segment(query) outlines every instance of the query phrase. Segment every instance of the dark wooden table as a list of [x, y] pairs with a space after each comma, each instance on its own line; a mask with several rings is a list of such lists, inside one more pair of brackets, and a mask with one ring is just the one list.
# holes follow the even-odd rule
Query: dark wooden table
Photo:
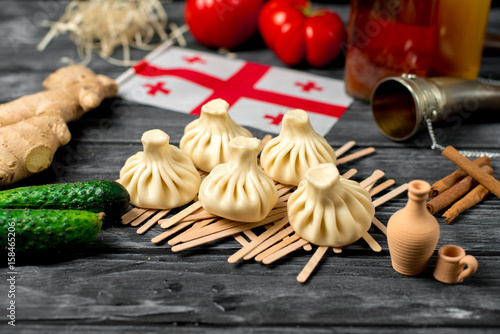
[[[227, 262], [227, 258], [241, 247], [234, 239], [229, 238], [184, 252], [173, 253], [167, 244], [155, 245], [149, 240], [163, 231], [157, 226], [141, 237], [133, 226], [107, 225], [90, 246], [66, 257], [52, 257], [36, 263], [18, 264], [15, 284], [16, 328], [7, 325], [7, 259], [2, 260], [0, 287], [2, 317], [0, 333], [94, 333], [107, 332], [140, 333], [168, 332], [179, 333], [391, 333], [411, 332], [454, 333], [498, 333], [500, 329], [500, 260], [499, 199], [491, 196], [447, 226], [439, 216], [441, 235], [438, 247], [445, 244], [458, 244], [479, 260], [479, 272], [459, 286], [438, 283], [432, 276], [435, 255], [424, 272], [414, 278], [401, 275], [392, 270], [386, 239], [375, 227], [369, 230], [384, 250], [380, 253], [373, 252], [362, 242], [347, 248], [339, 255], [329, 251], [306, 284], [297, 283], [296, 277], [310, 258], [312, 252], [296, 251], [270, 266], [251, 261], [234, 265]], [[69, 125], [72, 135], [72, 142], [58, 150], [51, 168], [16, 185], [29, 185], [99, 179], [116, 180], [126, 159], [141, 149], [140, 136], [145, 131], [159, 127], [170, 135], [172, 144], [178, 145], [185, 125], [196, 117], [137, 104], [116, 98], [108, 101]], [[61, 57], [77, 58], [74, 44], [65, 36], [55, 39], [43, 53], [35, 48], [48, 30], [39, 24], [45, 19], [56, 20], [63, 13], [66, 3], [55, 1], [2, 1], [0, 9], [0, 102], [7, 102], [20, 96], [41, 90], [41, 83], [47, 75], [62, 66]], [[404, 143], [393, 142], [382, 136], [373, 121], [368, 104], [355, 101], [326, 138], [335, 149], [351, 139], [357, 142], [356, 150], [374, 145], [376, 153], [342, 166], [341, 172], [353, 167], [359, 171], [354, 179], [361, 180], [380, 168], [399, 185], [414, 179], [422, 179], [431, 183], [455, 170], [456, 166], [431, 148], [428, 136], [425, 132]], [[440, 125], [442, 143], [464, 149], [500, 150], [500, 113], [480, 113], [457, 122]], [[237, 57], [276, 66], [284, 66], [257, 40], [237, 50]], [[500, 80], [499, 53], [489, 51], [483, 58], [482, 77]], [[405, 194], [377, 208], [376, 216], [384, 223], [407, 202]], [[110, 64], [95, 56], [89, 66], [94, 71], [116, 78], [125, 69]], [[182, 25], [183, 1], [164, 4], [170, 21]], [[342, 61], [338, 61], [322, 70], [299, 69], [330, 77], [343, 78]], [[500, 32], [500, 8], [492, 8], [488, 30]], [[349, 3], [331, 5], [347, 21]], [[211, 52], [199, 45], [187, 34], [188, 47]], [[266, 134], [256, 129], [251, 129], [255, 136], [261, 138]], [[133, 51], [132, 56], [139, 59], [145, 52]], [[500, 161], [493, 160], [493, 169], [500, 169]]]

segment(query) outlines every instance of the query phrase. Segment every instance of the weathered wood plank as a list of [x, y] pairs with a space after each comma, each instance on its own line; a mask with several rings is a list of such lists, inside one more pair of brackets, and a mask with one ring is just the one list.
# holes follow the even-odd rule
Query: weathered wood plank
[[[377, 254], [356, 256], [347, 252], [343, 256], [331, 255], [322, 263], [314, 277], [305, 285], [296, 284], [294, 273], [299, 273], [309, 257], [288, 259], [275, 267], [252, 264], [235, 266], [223, 261], [219, 254], [209, 252], [204, 255], [181, 258], [172, 254], [127, 254], [91, 255], [56, 265], [19, 268], [18, 290], [19, 320], [46, 321], [52, 319], [85, 319], [95, 322], [106, 322], [109, 318], [132, 324], [141, 317], [149, 322], [196, 322], [208, 325], [238, 325], [258, 309], [268, 310], [262, 315], [262, 324], [313, 326], [318, 323], [326, 325], [404, 326], [427, 325], [455, 326], [459, 324], [479, 325], [483, 324], [498, 325], [499, 307], [497, 297], [500, 292], [499, 278], [488, 270], [488, 266], [498, 266], [499, 259], [477, 257], [484, 269], [464, 284], [453, 286], [444, 285], [434, 280], [430, 268], [417, 277], [402, 276], [391, 269], [388, 258]], [[41, 303], [55, 306], [40, 308]]]
[[[242, 246], [230, 237], [180, 253], [173, 253], [166, 241], [154, 245], [150, 239], [164, 231], [156, 225], [142, 235], [138, 235], [135, 227], [109, 223], [90, 246], [65, 256], [52, 256], [18, 263], [16, 285], [16, 331], [23, 333], [124, 332], [228, 333], [241, 332], [266, 333], [420, 333], [430, 328], [433, 333], [491, 333], [500, 330], [500, 256], [498, 220], [500, 201], [492, 196], [461, 215], [449, 226], [439, 217], [441, 236], [438, 246], [457, 243], [479, 259], [479, 271], [461, 285], [443, 285], [432, 278], [435, 254], [423, 274], [413, 277], [402, 276], [392, 269], [385, 236], [373, 226], [370, 233], [383, 250], [375, 254], [363, 240], [344, 248], [340, 255], [329, 250], [305, 284], [297, 283], [296, 278], [312, 254], [300, 249], [269, 265], [248, 261], [231, 264], [226, 260]], [[55, 154], [53, 167], [14, 186], [99, 179], [116, 180], [123, 164], [129, 156], [142, 149], [140, 138], [144, 131], [158, 127], [170, 134], [172, 145], [178, 145], [186, 125], [196, 117], [129, 102], [115, 97], [69, 125], [73, 140]], [[77, 60], [74, 45], [65, 35], [54, 40], [43, 53], [34, 48], [48, 30], [39, 25], [41, 19], [55, 20], [63, 13], [66, 3], [57, 1], [5, 1], [0, 12], [0, 38], [0, 104], [41, 89], [41, 83], [46, 76], [61, 66], [60, 57], [69, 57]], [[428, 135], [424, 132], [404, 143], [395, 143], [385, 138], [374, 125], [368, 104], [356, 100], [326, 138], [334, 149], [353, 139], [357, 144], [350, 152], [373, 146], [375, 153], [339, 166], [341, 174], [354, 167], [359, 172], [352, 178], [360, 182], [377, 169], [383, 169], [386, 179], [394, 179], [396, 183], [373, 199], [415, 178], [432, 183], [456, 169], [455, 165], [431, 149]], [[479, 149], [500, 150], [500, 113], [477, 113], [465, 118], [453, 118], [437, 126], [440, 143], [462, 149]], [[240, 58], [283, 67], [274, 54], [266, 50], [260, 38], [254, 38], [250, 43], [236, 50]], [[385, 225], [393, 213], [405, 206], [406, 196], [402, 195], [376, 208], [376, 217]], [[498, 54], [490, 53], [483, 58], [481, 76], [499, 80]], [[301, 65], [297, 69], [335, 78], [343, 78], [343, 64], [341, 59], [322, 69], [311, 69]], [[95, 56], [90, 66], [94, 71], [116, 77], [125, 70], [111, 65]], [[183, 24], [183, 1], [164, 3], [172, 23]], [[500, 32], [500, 8], [494, 5], [488, 27]], [[0, 261], [0, 291], [8, 292], [6, 261]], [[345, 21], [348, 17], [349, 3], [343, 0], [341, 4], [321, 4], [337, 9]], [[213, 52], [199, 45], [187, 34], [189, 48]], [[132, 57], [141, 58], [146, 52], [133, 50]], [[256, 129], [249, 129], [260, 139], [266, 134]], [[500, 160], [493, 160], [493, 169], [500, 169]], [[172, 210], [168, 216], [172, 216], [179, 210]], [[2, 323], [0, 332], [7, 332]]]

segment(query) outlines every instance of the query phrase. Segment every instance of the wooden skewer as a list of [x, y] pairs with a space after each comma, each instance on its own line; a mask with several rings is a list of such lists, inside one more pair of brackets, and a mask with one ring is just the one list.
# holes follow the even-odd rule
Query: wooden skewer
[[244, 223], [236, 223], [227, 219], [221, 219], [212, 223], [199, 228], [188, 235], [184, 236], [181, 240], [181, 242], [187, 242], [193, 240], [212, 234], [222, 231], [226, 230], [235, 226], [235, 225], [246, 224]]
[[354, 141], [349, 141], [337, 149], [335, 151], [336, 157], [338, 158], [341, 156], [353, 147], [355, 146], [356, 142]]
[[306, 281], [317, 266], [326, 252], [328, 248], [327, 246], [319, 246], [304, 268], [302, 270], [297, 277], [297, 279], [300, 283], [304, 283]]
[[[250, 223], [239, 222], [233, 221], [226, 219], [221, 219], [211, 224], [206, 224], [192, 231], [181, 236], [180, 242], [186, 242], [194, 240], [213, 234], [232, 228], [236, 226], [244, 226]], [[269, 215], [263, 220], [260, 222], [267, 223], [271, 223], [282, 218], [282, 217], [286, 215], [286, 208], [280, 208], [278, 209], [273, 209]]]
[[262, 263], [267, 264], [269, 264], [294, 251], [308, 243], [308, 241], [304, 239], [299, 239], [299, 240], [281, 249], [277, 252], [267, 257], [262, 260]]
[[342, 248], [340, 247], [332, 247], [332, 249], [334, 252], [334, 253], [338, 254], [342, 253]]
[[387, 180], [382, 183], [374, 188], [370, 189], [369, 192], [371, 196], [374, 196], [384, 190], [391, 186], [395, 183], [395, 180], [391, 179], [390, 179], [388, 180]]
[[150, 240], [155, 244], [160, 242], [164, 240], [170, 236], [187, 227], [191, 225], [193, 223], [191, 222], [182, 222], [184, 223], [180, 223], [164, 232]]
[[372, 184], [371, 184], [364, 188], [368, 191], [370, 191], [374, 184], [373, 182]]
[[251, 240], [253, 240], [257, 238], [257, 236], [254, 232], [250, 230], [247, 230], [242, 233], [245, 234], [245, 236], [246, 236]]
[[219, 217], [210, 213], [204, 209], [200, 210], [202, 211], [192, 214], [188, 215], [185, 217], [179, 220], [179, 222], [191, 221], [195, 221]]
[[286, 203], [286, 202], [289, 198], [291, 195], [291, 193], [288, 193], [278, 198], [278, 202], [276, 203]]
[[373, 202], [374, 207], [376, 207], [388, 201], [404, 192], [408, 189], [408, 183], [406, 183], [388, 193], [374, 201]]
[[[151, 218], [148, 222], [139, 228], [136, 232], [138, 234], [142, 234], [144, 233], [157, 223], [160, 219], [166, 215], [171, 210], [160, 210], [156, 215]], [[131, 226], [137, 226], [135, 225], [131, 224], [133, 225]]]
[[243, 257], [244, 260], [248, 260], [255, 257], [269, 248], [275, 244], [281, 241], [289, 235], [293, 233], [294, 233], [293, 227], [289, 226], [288, 226], [266, 240], [259, 245], [253, 250], [251, 251]]
[[303, 249], [306, 251], [311, 251], [312, 249], [312, 247], [310, 243], [309, 243], [305, 245], [304, 244]]
[[282, 187], [282, 188], [278, 190], [278, 196], [281, 197], [291, 191], [294, 187], [292, 186], [285, 186], [287, 187]]
[[261, 261], [277, 252], [291, 244], [296, 241], [300, 239], [300, 235], [294, 234], [289, 237], [287, 237], [265, 251], [259, 254], [255, 257], [255, 260], [260, 262]]
[[148, 210], [145, 214], [141, 215], [137, 220], [132, 221], [131, 226], [137, 226], [148, 218], [153, 214], [156, 213], [148, 222], [148, 224], [151, 220], [155, 219], [155, 223], [166, 214], [170, 211], [168, 210], [159, 210], [151, 209], [153, 210]]
[[131, 226], [135, 226], [134, 227], [138, 225], [150, 217], [158, 211], [159, 210], [154, 209], [150, 209], [146, 211], [141, 215], [132, 221]]
[[375, 217], [374, 217], [372, 221], [373, 224], [385, 235], [387, 235], [387, 227], [382, 223]]
[[248, 245], [249, 242], [241, 235], [237, 233], [237, 234], [232, 235], [237, 242], [241, 244], [240, 245], [244, 246]]
[[349, 155], [337, 160], [336, 163], [338, 165], [354, 160], [373, 153], [375, 152], [375, 148], [373, 147], [369, 147], [367, 148]]
[[351, 169], [349, 170], [342, 175], [344, 178], [349, 179], [355, 175], [358, 171], [355, 169]]
[[261, 143], [262, 141], [262, 146], [263, 146], [271, 139], [272, 139], [273, 136], [269, 134], [267, 134], [262, 138]]
[[[233, 221], [226, 219], [222, 219], [218, 221], [203, 228], [199, 229], [185, 238], [182, 239], [182, 242], [186, 242], [225, 230], [229, 229], [235, 226], [248, 224], [250, 223], [238, 222]], [[263, 220], [261, 222], [271, 223], [282, 218], [282, 217], [286, 215], [287, 207], [281, 207], [283, 208], [273, 209], [269, 215]]]
[[277, 182], [275, 184], [277, 190], [279, 190], [283, 188], [288, 188], [293, 189], [294, 186], [281, 183]]
[[287, 207], [287, 202], [285, 201], [278, 201], [274, 208], [280, 208]]
[[382, 171], [380, 170], [375, 170], [372, 174], [371, 176], [360, 182], [360, 184], [361, 186], [369, 191], [374, 184], [381, 178], [386, 174]]
[[195, 223], [187, 230], [176, 236], [168, 241], [168, 244], [172, 246], [179, 243], [183, 242], [183, 239], [187, 237], [186, 236], [211, 223], [218, 218], [211, 218], [213, 219], [209, 219], [198, 221]]
[[381, 252], [382, 250], [382, 248], [371, 235], [367, 232], [361, 237], [367, 242], [367, 243], [373, 251], [377, 252]]
[[[246, 230], [241, 233], [233, 235], [233, 237], [243, 246], [245, 246], [250, 242], [257, 237], [253, 231], [251, 230]], [[245, 241], [243, 243], [239, 241], [238, 241], [239, 237], [243, 238], [239, 240]]]
[[135, 207], [129, 211], [122, 216], [121, 219], [122, 224], [126, 225], [127, 224], [128, 224], [147, 211], [148, 209], [136, 207]]
[[284, 218], [253, 240], [247, 245], [239, 250], [227, 259], [229, 263], [234, 263], [236, 262], [258, 246], [259, 245], [282, 228], [288, 223], [288, 218], [284, 216]]
[[184, 243], [176, 245], [172, 247], [172, 251], [176, 252], [187, 249], [207, 243], [228, 236], [245, 231], [245, 230], [252, 229], [264, 225], [268, 224], [267, 220], [254, 223], [249, 223], [236, 226], [227, 230], [216, 233], [197, 239]]
[[173, 216], [169, 218], [161, 220], [159, 223], [160, 223], [162, 228], [166, 229], [177, 223], [181, 219], [185, 217], [194, 212], [202, 207], [201, 201], [197, 201], [187, 207]]

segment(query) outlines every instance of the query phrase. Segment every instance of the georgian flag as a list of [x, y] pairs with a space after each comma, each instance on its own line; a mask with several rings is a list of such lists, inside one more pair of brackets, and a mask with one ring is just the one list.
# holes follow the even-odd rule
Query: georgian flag
[[282, 118], [288, 109], [302, 109], [308, 112], [311, 124], [319, 134], [326, 135], [345, 111], [352, 100], [345, 94], [343, 81], [315, 75], [300, 71], [270, 66], [237, 59], [230, 59], [217, 55], [179, 47], [169, 46], [162, 50], [158, 50], [132, 68], [117, 79], [120, 86], [119, 95], [125, 99], [174, 111], [199, 115], [202, 105], [215, 98], [222, 98], [230, 104], [229, 115], [236, 123], [271, 133], [279, 133]]

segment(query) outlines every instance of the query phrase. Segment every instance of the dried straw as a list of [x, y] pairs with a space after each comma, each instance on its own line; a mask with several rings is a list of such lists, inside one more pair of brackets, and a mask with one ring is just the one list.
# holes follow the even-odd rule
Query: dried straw
[[[52, 27], [37, 47], [38, 51], [43, 51], [53, 39], [64, 33], [69, 33], [69, 38], [76, 44], [78, 54], [82, 60], [82, 64], [87, 65], [91, 60], [92, 52], [98, 53], [100, 57], [115, 65], [124, 66], [132, 66], [137, 62], [130, 59], [130, 47], [145, 50], [152, 50], [160, 43], [169, 38], [165, 30], [168, 16], [159, 0], [90, 0], [88, 1], [72, 1], [67, 5], [65, 13], [58, 21], [47, 23]], [[123, 60], [111, 57], [117, 47], [121, 47], [123, 51]], [[160, 37], [158, 43], [151, 44], [156, 36]]]

